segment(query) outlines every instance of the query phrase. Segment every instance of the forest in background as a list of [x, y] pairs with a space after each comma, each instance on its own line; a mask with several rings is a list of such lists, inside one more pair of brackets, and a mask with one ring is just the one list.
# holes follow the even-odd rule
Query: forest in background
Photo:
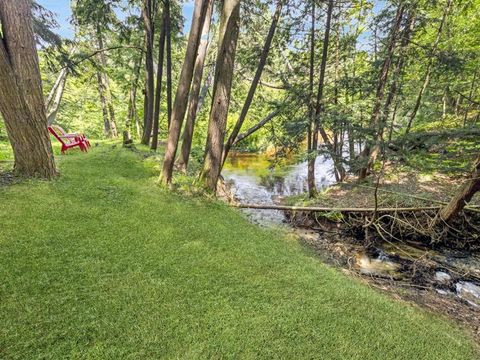
[[[117, 0], [77, 0], [71, 2], [75, 39], [60, 39], [55, 33], [55, 15], [33, 2], [33, 22], [39, 56], [47, 121], [86, 133], [93, 138], [120, 138], [127, 147], [138, 142], [164, 154], [160, 182], [171, 186], [174, 174], [188, 171], [199, 185], [215, 193], [229, 149], [273, 154], [274, 161], [291, 156], [308, 161], [308, 189], [310, 198], [316, 197], [315, 160], [321, 154], [334, 161], [332, 171], [337, 182], [374, 175], [379, 179], [387, 166], [415, 162], [418, 167], [444, 170], [466, 176], [474, 166], [473, 174], [441, 212], [440, 220], [448, 222], [458, 215], [479, 188], [478, 127], [480, 104], [478, 87], [480, 11], [478, 1], [365, 1], [306, 1], [196, 0], [188, 34], [183, 34], [184, 22], [180, 2], [165, 0], [122, 1]], [[17, 170], [21, 168], [21, 136], [12, 141]], [[8, 34], [8, 17], [3, 15], [4, 34]], [[6, 109], [3, 113], [7, 126], [11, 121]], [[9, 127], [1, 125], [4, 138]], [[11, 123], [12, 133], [19, 130]]]

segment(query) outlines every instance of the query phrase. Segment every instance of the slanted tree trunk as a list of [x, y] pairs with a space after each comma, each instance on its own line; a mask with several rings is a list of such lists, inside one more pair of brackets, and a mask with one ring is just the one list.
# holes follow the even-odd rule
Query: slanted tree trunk
[[430, 80], [431, 72], [438, 46], [447, 17], [451, 9], [453, 0], [447, 0], [447, 1], [440, 24], [437, 33], [435, 40], [433, 44], [424, 77], [423, 78], [423, 82], [419, 92], [412, 112], [409, 117], [408, 123], [404, 134], [408, 134], [414, 121], [420, 107], [422, 100], [424, 94], [428, 86]]
[[[65, 65], [60, 71], [57, 78], [46, 99], [45, 104], [46, 109], [47, 113], [47, 117], [49, 125], [53, 123], [59, 108], [64, 91], [67, 78], [69, 74], [69, 68]], [[77, 51], [77, 47], [73, 47], [68, 55], [71, 56]]]
[[145, 81], [146, 83], [144, 124], [143, 135], [141, 141], [142, 144], [149, 145], [152, 132], [154, 109], [154, 76], [153, 53], [153, 42], [154, 38], [153, 29], [153, 17], [152, 0], [143, 0], [142, 7], [142, 14], [145, 30], [146, 54], [145, 66], [146, 72], [146, 77]]
[[448, 204], [439, 211], [435, 224], [439, 224], [443, 222], [448, 223], [452, 221], [463, 209], [468, 204], [475, 194], [476, 192], [480, 191], [480, 154], [476, 160], [474, 167], [469, 179], [466, 181], [456, 193]]
[[3, 117], [9, 139], [13, 149], [15, 163], [14, 168], [15, 172], [22, 176], [39, 176], [43, 178], [50, 179], [57, 175], [51, 145], [47, 128], [47, 122], [38, 59], [32, 26], [31, 1], [27, 0], [18, 0], [14, 1], [0, 1], [0, 21], [1, 25], [0, 38], [0, 111]]
[[161, 97], [163, 77], [164, 53], [165, 48], [166, 28], [166, 17], [167, 13], [164, 8], [162, 19], [162, 26], [160, 34], [159, 43], [159, 53], [156, 85], [155, 94], [153, 124], [153, 131], [151, 149], [156, 151], [158, 146], [159, 120], [160, 118], [160, 111]]
[[191, 91], [188, 105], [187, 118], [182, 138], [182, 145], [180, 155], [177, 161], [181, 171], [186, 172], [188, 165], [191, 148], [193, 137], [195, 122], [199, 105], [200, 96], [200, 92], [202, 85], [202, 81], [204, 69], [204, 64], [207, 52], [209, 41], [209, 36], [211, 19], [213, 8], [213, 0], [207, 0], [209, 3], [204, 23], [199, 47], [195, 64], [192, 88]]
[[389, 36], [389, 40], [385, 56], [379, 76], [376, 92], [375, 101], [370, 121], [370, 127], [375, 129], [376, 146], [372, 149], [371, 145], [368, 140], [360, 157], [363, 163], [361, 165], [359, 173], [359, 180], [363, 179], [367, 176], [369, 168], [373, 163], [380, 149], [379, 147], [383, 134], [381, 107], [383, 100], [386, 86], [388, 81], [388, 77], [395, 50], [398, 35], [402, 20], [404, 9], [404, 5], [400, 4], [397, 9], [395, 19]]
[[239, 33], [240, 11], [240, 0], [225, 0], [223, 6], [219, 34], [214, 86], [212, 97], [212, 104], [209, 121], [204, 163], [200, 178], [206, 188], [212, 192], [216, 192], [217, 184], [221, 169], [223, 160], [222, 156], [223, 154], [224, 141], [231, 91], [237, 43]]
[[160, 181], [164, 184], [170, 184], [172, 180], [174, 163], [180, 135], [181, 130], [186, 111], [189, 93], [192, 80], [197, 51], [199, 46], [201, 32], [205, 18], [208, 5], [208, 0], [195, 0], [194, 12], [192, 20], [192, 24], [189, 36], [185, 58], [179, 80], [171, 117], [169, 133], [163, 167]]
[[267, 59], [282, 10], [283, 4], [285, 0], [278, 0], [277, 3], [275, 12], [266, 38], [257, 69], [239, 117], [224, 147], [223, 159], [222, 163], [224, 163], [227, 157], [231, 147], [240, 131], [252, 103], [256, 90], [261, 78]]
[[[46, 108], [47, 114], [47, 122], [50, 126], [55, 120], [58, 112], [65, 88], [68, 73], [66, 68], [61, 70], [59, 77], [58, 77], [54, 86], [51, 91], [47, 100]], [[53, 97], [49, 96], [53, 93]]]
[[236, 145], [260, 129], [280, 114], [280, 110], [276, 109], [270, 113], [264, 118], [256, 124], [243, 133], [242, 133], [237, 136], [233, 145], [234, 146]]
[[[140, 71], [143, 59], [143, 51], [139, 57], [137, 61], [135, 62], [133, 74], [131, 82], [130, 94], [129, 98], [127, 119], [125, 125], [125, 129], [123, 133], [123, 141], [124, 145], [128, 145], [132, 143], [131, 130], [132, 124], [136, 123], [138, 126], [138, 118], [136, 105], [137, 97], [137, 92], [138, 84], [140, 76]], [[141, 134], [137, 129], [137, 137]]]
[[63, 68], [62, 68], [57, 77], [54, 84], [51, 89], [45, 101], [45, 107], [48, 111], [49, 106], [50, 108], [52, 103], [56, 95], [58, 89], [63, 81], [67, 76], [67, 68], [65, 67]]

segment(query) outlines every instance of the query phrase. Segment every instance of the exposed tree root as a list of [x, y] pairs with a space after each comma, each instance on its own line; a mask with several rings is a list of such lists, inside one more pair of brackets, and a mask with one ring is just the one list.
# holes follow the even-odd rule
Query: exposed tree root
[[439, 222], [437, 218], [439, 212], [431, 209], [411, 211], [380, 211], [383, 209], [377, 209], [377, 215], [375, 219], [372, 212], [347, 212], [334, 216], [311, 212], [291, 211], [286, 213], [287, 219], [295, 225], [306, 226], [312, 228], [322, 228], [328, 223], [363, 241], [368, 245], [380, 241], [399, 241], [410, 240], [419, 241], [429, 246], [444, 245], [453, 248], [480, 249], [480, 216], [476, 213], [462, 213], [451, 223]]

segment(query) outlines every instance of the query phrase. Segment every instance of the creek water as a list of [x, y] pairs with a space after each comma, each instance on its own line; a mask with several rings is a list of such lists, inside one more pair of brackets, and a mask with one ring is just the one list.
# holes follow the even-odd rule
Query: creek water
[[[283, 197], [298, 195], [308, 192], [307, 181], [307, 161], [296, 163], [292, 160], [283, 162], [279, 165], [264, 155], [256, 154], [234, 153], [228, 158], [223, 170], [222, 175], [231, 188], [236, 199], [243, 203], [254, 204], [278, 204]], [[282, 211], [268, 210], [255, 210], [243, 209], [251, 221], [262, 226], [275, 226], [284, 225], [285, 218]], [[318, 190], [334, 183], [335, 179], [332, 172], [332, 162], [319, 155], [316, 161], [315, 171], [316, 175], [316, 183]]]
[[[222, 175], [232, 191], [236, 199], [242, 203], [255, 204], [279, 204], [283, 198], [307, 193], [307, 162], [283, 161], [279, 164], [264, 155], [256, 154], [234, 153], [227, 160]], [[413, 261], [426, 255], [440, 263], [461, 269], [466, 273], [474, 274], [476, 279], [480, 279], [480, 254], [472, 254], [450, 250], [436, 251], [424, 248], [420, 244], [410, 243], [384, 243], [379, 245], [374, 253], [368, 252], [360, 246], [356, 246], [354, 255], [355, 263], [353, 267], [361, 274], [396, 279], [404, 278], [401, 269], [403, 260]], [[449, 272], [446, 268], [439, 266], [430, 276], [430, 282], [436, 289], [440, 296], [457, 296], [469, 304], [480, 309], [480, 282], [467, 279]], [[264, 227], [288, 227], [283, 212], [272, 210], [242, 209], [250, 221]], [[316, 184], [318, 189], [324, 188], [336, 182], [332, 172], [333, 165], [331, 161], [319, 155], [316, 162]], [[312, 237], [312, 231], [304, 235]], [[294, 232], [299, 235], [298, 228]]]

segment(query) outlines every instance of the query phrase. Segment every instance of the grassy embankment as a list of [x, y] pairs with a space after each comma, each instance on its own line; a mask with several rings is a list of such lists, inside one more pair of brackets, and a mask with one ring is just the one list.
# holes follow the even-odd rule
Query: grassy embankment
[[323, 264], [295, 241], [276, 232], [262, 230], [251, 224], [235, 211], [217, 202], [182, 197], [162, 190], [154, 185], [158, 173], [153, 163], [117, 146], [102, 145], [87, 154], [73, 153], [58, 158], [62, 176], [54, 182], [28, 181], [0, 188], [0, 358], [30, 359], [35, 358], [237, 358], [422, 359], [472, 359], [477, 355], [474, 344], [464, 332], [447, 321], [411, 305], [393, 300]]

